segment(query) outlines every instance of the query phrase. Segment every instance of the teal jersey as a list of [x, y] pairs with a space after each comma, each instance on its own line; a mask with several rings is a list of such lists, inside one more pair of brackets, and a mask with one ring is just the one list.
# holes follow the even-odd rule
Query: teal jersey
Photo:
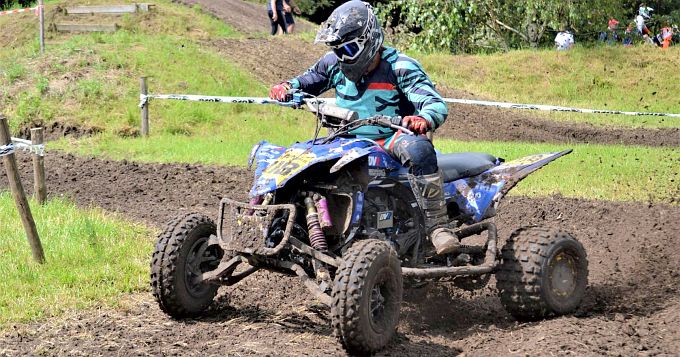
[[[379, 114], [389, 116], [402, 116], [417, 115], [427, 119], [434, 130], [443, 124], [448, 114], [447, 106], [418, 62], [394, 49], [387, 47], [381, 52], [381, 61], [376, 69], [361, 79], [359, 83], [350, 82], [341, 72], [336, 55], [332, 52], [327, 53], [313, 66], [300, 76], [288, 81], [292, 87], [317, 96], [330, 89], [335, 89], [337, 105], [343, 108], [356, 111], [361, 119]], [[373, 139], [386, 138], [395, 133], [393, 129], [374, 126], [365, 126], [353, 131], [352, 134]]]

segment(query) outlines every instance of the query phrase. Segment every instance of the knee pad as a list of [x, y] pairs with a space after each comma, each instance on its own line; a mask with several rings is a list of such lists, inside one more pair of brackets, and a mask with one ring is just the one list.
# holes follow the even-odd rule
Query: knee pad
[[424, 136], [401, 136], [399, 141], [395, 144], [393, 152], [403, 165], [409, 168], [412, 175], [426, 175], [435, 173], [438, 170], [436, 154], [431, 141]]

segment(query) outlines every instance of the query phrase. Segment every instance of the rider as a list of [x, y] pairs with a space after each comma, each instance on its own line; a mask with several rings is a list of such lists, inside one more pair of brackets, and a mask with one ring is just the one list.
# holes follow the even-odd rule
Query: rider
[[358, 112], [360, 119], [379, 114], [389, 116], [403, 116], [402, 125], [419, 135], [413, 136], [379, 126], [363, 126], [350, 133], [357, 136], [372, 139], [410, 170], [409, 181], [420, 206], [425, 214], [428, 235], [438, 254], [454, 253], [459, 247], [459, 240], [449, 228], [447, 211], [444, 196], [442, 175], [438, 169], [436, 154], [432, 143], [424, 134], [442, 125], [449, 110], [418, 62], [392, 48], [383, 46], [383, 33], [371, 6], [366, 2], [352, 0], [336, 8], [317, 33], [315, 43], [322, 42], [332, 50], [324, 55], [317, 63], [300, 76], [273, 86], [270, 91], [270, 98], [287, 101], [289, 89], [299, 89], [307, 93], [318, 95], [330, 89], [335, 89], [336, 104], [341, 107]]

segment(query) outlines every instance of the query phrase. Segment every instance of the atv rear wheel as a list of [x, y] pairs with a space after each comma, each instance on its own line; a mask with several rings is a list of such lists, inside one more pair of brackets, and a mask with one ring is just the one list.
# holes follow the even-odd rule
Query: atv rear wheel
[[502, 261], [496, 276], [500, 298], [506, 310], [518, 320], [533, 320], [553, 315], [560, 315], [572, 312], [578, 307], [585, 293], [588, 273], [588, 264], [585, 250], [579, 242], [566, 232], [537, 227], [519, 229], [513, 233], [502, 250]]
[[332, 295], [331, 312], [333, 330], [345, 349], [352, 354], [367, 354], [383, 348], [394, 335], [399, 316], [403, 290], [400, 260], [393, 249], [385, 242], [373, 239], [357, 241], [343, 255], [344, 260], [336, 274]]
[[208, 217], [198, 213], [192, 213], [177, 218], [169, 223], [158, 239], [151, 261], [151, 285], [153, 294], [162, 310], [171, 316], [177, 318], [197, 316], [211, 304], [216, 294], [218, 286], [196, 281], [201, 274], [216, 268], [225, 254], [219, 246], [208, 244], [210, 236], [216, 234], [216, 224]]

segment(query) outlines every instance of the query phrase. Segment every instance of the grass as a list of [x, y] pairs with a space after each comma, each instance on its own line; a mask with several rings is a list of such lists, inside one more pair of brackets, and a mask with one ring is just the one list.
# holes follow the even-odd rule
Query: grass
[[0, 329], [12, 323], [23, 322], [61, 314], [69, 310], [105, 305], [115, 307], [121, 294], [147, 290], [148, 261], [152, 247], [150, 237], [154, 234], [149, 229], [111, 217], [100, 210], [80, 210], [67, 200], [59, 199], [48, 201], [45, 206], [32, 205], [33, 214], [46, 256], [46, 263], [41, 265], [32, 260], [31, 252], [13, 200], [7, 192], [1, 192], [0, 197], [0, 274], [3, 278], [0, 282]]
[[[239, 96], [266, 95], [267, 88], [211, 50], [203, 48], [192, 41], [174, 36], [139, 34], [127, 31], [120, 31], [113, 34], [97, 34], [72, 37], [56, 46], [44, 57], [26, 59], [20, 51], [6, 58], [7, 62], [28, 62], [32, 68], [38, 68], [36, 72], [20, 77], [17, 73], [12, 76], [14, 81], [22, 81], [21, 85], [9, 86], [0, 92], [0, 104], [4, 104], [13, 128], [26, 123], [56, 120], [80, 126], [92, 126], [117, 131], [139, 127], [139, 76], [149, 76], [149, 90], [156, 93], [200, 93]], [[193, 125], [182, 120], [188, 118], [202, 122], [212, 122], [244, 110], [233, 106], [207, 106], [197, 109], [158, 102], [154, 107], [154, 116], [169, 125], [168, 130], [181, 131], [183, 126]]]
[[64, 139], [51, 145], [51, 147], [76, 152], [83, 155], [102, 156], [120, 160], [124, 159], [145, 162], [175, 162], [198, 163], [218, 165], [245, 165], [253, 145], [262, 140], [266, 140], [284, 145], [311, 138], [314, 131], [314, 117], [305, 112], [282, 108], [261, 106], [247, 111], [204, 122], [211, 112], [217, 110], [226, 110], [224, 104], [204, 103], [198, 105], [187, 103], [165, 103], [168, 111], [184, 111], [188, 114], [175, 118], [167, 118], [171, 123], [161, 123], [162, 119], [156, 119], [157, 108], [162, 102], [153, 102], [150, 116], [152, 136], [145, 138], [139, 137], [127, 138], [107, 133], [77, 140]]
[[[615, 47], [576, 48], [572, 51], [558, 52], [549, 49], [537, 50], [521, 50], [498, 54], [467, 56], [453, 56], [441, 54], [415, 55], [427, 69], [433, 80], [448, 87], [462, 89], [488, 99], [528, 104], [543, 104], [597, 109], [648, 112], [680, 113], [680, 98], [677, 94], [680, 87], [680, 72], [672, 69], [680, 67], [680, 45], [664, 51], [646, 45], [631, 48]], [[552, 119], [594, 123], [598, 125], [612, 125], [626, 127], [649, 127], [653, 128], [680, 127], [680, 118], [669, 118], [645, 116], [598, 115], [566, 113], [544, 114]]]
[[435, 141], [437, 149], [443, 152], [460, 152], [473, 151], [486, 152], [510, 160], [537, 153], [556, 152], [572, 148], [572, 153], [553, 162], [525, 179], [511, 192], [518, 195], [535, 196], [544, 196], [557, 193], [569, 197], [622, 201], [638, 201], [671, 202], [680, 198], [680, 148], [655, 148], [634, 146], [577, 144], [552, 144], [489, 142], [465, 142], [445, 140]]

